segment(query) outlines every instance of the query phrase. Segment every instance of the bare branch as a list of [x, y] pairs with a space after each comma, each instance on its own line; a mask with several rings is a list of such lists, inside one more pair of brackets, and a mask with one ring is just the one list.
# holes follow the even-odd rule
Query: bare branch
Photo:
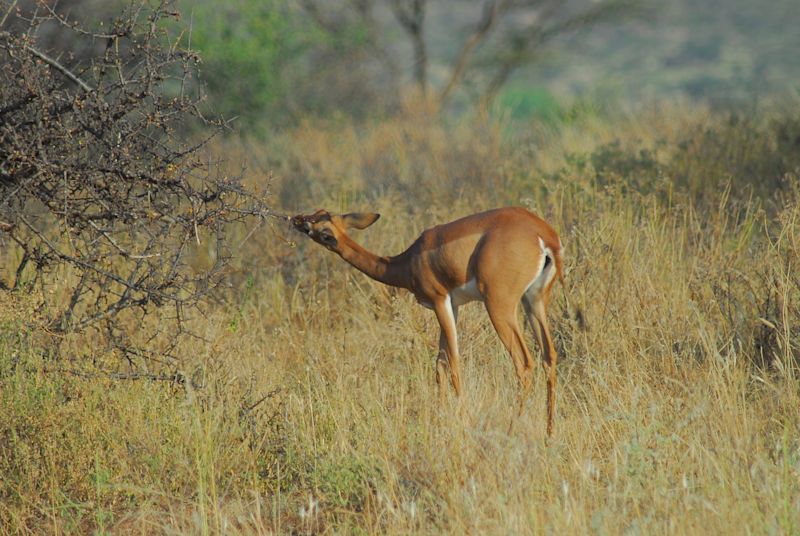
[[448, 100], [456, 86], [461, 82], [468, 64], [472, 56], [475, 49], [480, 42], [484, 40], [494, 27], [502, 13], [508, 8], [510, 0], [487, 0], [483, 5], [483, 13], [474, 30], [465, 41], [461, 48], [456, 60], [449, 79], [445, 86], [440, 93], [439, 98], [440, 103], [444, 103]]
[[488, 83], [480, 100], [481, 107], [486, 107], [491, 103], [503, 85], [518, 68], [534, 60], [537, 56], [537, 48], [559, 36], [606, 22], [619, 19], [624, 16], [632, 16], [638, 13], [639, 3], [635, 0], [611, 0], [592, 6], [585, 10], [559, 20], [556, 19], [562, 4], [557, 0], [552, 0], [543, 4], [540, 11], [531, 23], [509, 34], [504, 41], [503, 48], [507, 52], [492, 62], [500, 64]]
[[338, 33], [341, 29], [340, 25], [329, 19], [324, 15], [315, 0], [300, 0], [300, 5], [312, 18], [318, 26], [329, 33]]
[[427, 90], [427, 77], [428, 61], [427, 46], [424, 35], [424, 29], [426, 0], [410, 0], [406, 2], [399, 0], [391, 0], [390, 5], [396, 19], [408, 34], [411, 40], [414, 51], [414, 78], [424, 96]]
[[[73, 73], [54, 59], [40, 51], [29, 45], [23, 43], [23, 47], [29, 52], [63, 74], [67, 78], [87, 92], [91, 92], [92, 88]], [[8, 40], [11, 35], [7, 32], [0, 32], [0, 39], [4, 39]]]
[[14, 0], [9, 6], [6, 12], [3, 17], [0, 21], [0, 28], [4, 25], [7, 20], [9, 16], [14, 10], [17, 6], [18, 0]]
[[178, 372], [171, 374], [156, 374], [141, 372], [122, 373], [118, 372], [102, 371], [84, 371], [66, 368], [47, 366], [39, 370], [45, 373], [68, 374], [85, 379], [90, 379], [103, 378], [120, 381], [164, 381], [177, 384], [183, 384], [186, 379], [182, 373]]

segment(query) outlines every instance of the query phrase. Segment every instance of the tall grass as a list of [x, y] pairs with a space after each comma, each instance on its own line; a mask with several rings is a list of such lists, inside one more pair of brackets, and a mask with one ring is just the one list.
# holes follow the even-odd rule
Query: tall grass
[[797, 533], [800, 529], [800, 396], [797, 367], [800, 344], [800, 215], [796, 152], [771, 121], [739, 121], [682, 105], [612, 117], [593, 117], [511, 133], [503, 123], [487, 119], [444, 125], [418, 114], [367, 125], [305, 125], [257, 147], [227, 141], [217, 148], [235, 165], [247, 157], [253, 182], [274, 171], [273, 189], [286, 209], [378, 210], [384, 218], [356, 238], [380, 253], [398, 253], [426, 226], [499, 204], [523, 204], [548, 218], [561, 233], [567, 250], [567, 296], [580, 321], [571, 316], [558, 288], [550, 314], [560, 357], [556, 436], [546, 443], [544, 377], [539, 371], [524, 416], [515, 418], [516, 387], [512, 365], [478, 303], [465, 307], [459, 319], [466, 396], [440, 404], [434, 382], [435, 319], [408, 295], [377, 285], [325, 251], [277, 226], [237, 230], [230, 239], [243, 241], [230, 289], [195, 322], [207, 341], [188, 341], [183, 349], [186, 383], [121, 381], [94, 375], [86, 357], [54, 364], [47, 356], [47, 334], [36, 325], [35, 303], [3, 294], [0, 314], [0, 529], [4, 532], [224, 533], [228, 534], [343, 533]]

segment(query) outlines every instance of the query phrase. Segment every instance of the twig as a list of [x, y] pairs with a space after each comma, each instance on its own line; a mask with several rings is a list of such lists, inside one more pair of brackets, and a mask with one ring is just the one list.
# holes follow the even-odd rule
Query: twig
[[86, 379], [92, 379], [105, 378], [115, 380], [122, 380], [137, 381], [141, 380], [158, 381], [167, 381], [175, 383], [183, 383], [185, 379], [184, 375], [178, 371], [173, 374], [132, 373], [118, 373], [105, 371], [93, 372], [88, 372], [77, 370], [57, 367], [53, 368], [43, 367], [41, 370], [46, 373], [57, 373], [68, 374]]
[[36, 56], [49, 65], [59, 71], [65, 76], [80, 87], [87, 92], [92, 92], [93, 88], [83, 81], [54, 59], [28, 45], [24, 45], [24, 48], [31, 53]]
[[46, 54], [37, 50], [29, 45], [25, 45], [25, 50], [26, 50], [44, 62], [58, 71], [81, 87], [81, 89], [88, 93], [94, 91], [91, 86], [76, 76], [68, 69]]
[[475, 29], [462, 45], [456, 61], [448, 81], [444, 88], [440, 93], [439, 98], [439, 102], [445, 102], [462, 79], [470, 59], [475, 48], [492, 30], [499, 17], [506, 9], [508, 5], [508, 1], [489, 0], [483, 4], [483, 14]]
[[17, 4], [18, 0], [14, 0], [8, 9], [0, 22], [0, 27], [4, 25], [8, 17], [12, 11], [13, 11]]
[[[66, 77], [87, 92], [92, 92], [93, 88], [79, 78], [69, 70], [54, 59], [42, 52], [29, 45], [23, 45], [24, 49], [40, 59], [63, 74]], [[0, 37], [8, 38], [11, 35], [7, 32], [0, 33]]]
[[249, 406], [241, 408], [241, 413], [245, 414], [251, 411], [266, 400], [273, 397], [281, 391], [280, 387], [269, 392], [257, 401]]
[[[64, 254], [20, 213], [19, 218], [34, 235], [35, 235], [48, 247], [52, 254], [61, 259], [69, 262], [84, 269], [92, 271], [116, 282], [131, 290], [138, 291], [143, 290], [138, 286], [134, 285], [126, 281], [118, 276], [91, 263], [70, 255]], [[152, 291], [152, 295], [161, 298], [170, 299], [168, 295], [160, 292]]]
[[236, 249], [240, 249], [262, 224], [264, 220], [263, 219], [259, 219], [255, 226], [253, 227], [239, 244]]
[[88, 219], [88, 222], [91, 226], [105, 237], [114, 248], [116, 248], [124, 257], [132, 259], [145, 259], [150, 258], [159, 257], [162, 255], [158, 253], [143, 255], [136, 255], [132, 254], [119, 245], [111, 236], [92, 221]]
[[97, 33], [93, 31], [88, 31], [82, 28], [76, 23], [70, 23], [67, 19], [56, 12], [53, 6], [51, 6], [46, 3], [42, 3], [44, 8], [49, 13], [46, 17], [56, 21], [64, 27], [81, 35], [87, 36], [96, 39], [106, 39], [111, 40], [128, 35], [130, 29], [130, 25], [123, 31], [113, 34], [109, 34]]

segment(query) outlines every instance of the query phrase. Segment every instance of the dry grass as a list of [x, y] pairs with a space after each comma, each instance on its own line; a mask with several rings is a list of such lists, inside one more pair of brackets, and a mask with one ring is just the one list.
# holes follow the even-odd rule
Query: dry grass
[[[52, 372], [43, 335], [29, 313], [35, 304], [5, 296], [0, 312], [0, 532], [224, 533], [229, 534], [330, 533], [406, 534], [411, 533], [749, 533], [796, 534], [800, 529], [800, 394], [796, 367], [800, 345], [800, 200], [771, 204], [769, 216], [758, 203], [744, 203], [729, 176], [705, 163], [709, 184], [680, 186], [663, 174], [695, 165], [676, 145], [701, 122], [724, 122], [707, 112], [679, 108], [620, 119], [610, 125], [593, 119], [519, 139], [490, 121], [444, 127], [415, 118], [356, 128], [350, 125], [305, 126], [262, 147], [224, 146], [232, 163], [246, 156], [275, 171], [286, 208], [377, 209], [384, 218], [359, 238], [379, 252], [399, 252], [423, 227], [497, 204], [529, 204], [560, 229], [567, 248], [569, 300], [587, 321], [585, 331], [569, 319], [559, 290], [550, 313], [560, 355], [556, 438], [546, 443], [544, 378], [540, 370], [525, 415], [515, 420], [516, 387], [512, 366], [479, 304], [464, 307], [459, 323], [464, 360], [465, 397], [440, 407], [434, 382], [435, 319], [407, 294], [388, 291], [308, 241], [291, 248], [287, 229], [264, 229], [245, 243], [227, 303], [195, 321], [210, 343], [186, 342], [185, 387], [163, 382], [124, 382]], [[600, 162], [596, 149], [616, 140], [623, 155], [652, 149], [650, 160]]]

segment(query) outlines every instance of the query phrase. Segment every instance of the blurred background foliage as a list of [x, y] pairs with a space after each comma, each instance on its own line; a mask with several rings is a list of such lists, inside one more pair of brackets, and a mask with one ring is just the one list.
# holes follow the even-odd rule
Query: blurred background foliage
[[[738, 0], [656, 2], [652, 0], [571, 0], [567, 2], [516, 1], [410, 0], [178, 0], [175, 7], [183, 14], [175, 31], [183, 35], [178, 45], [198, 51], [202, 59], [200, 84], [207, 93], [209, 110], [235, 120], [239, 132], [260, 136], [311, 117], [351, 116], [358, 118], [381, 116], [401, 110], [409, 94], [421, 93], [447, 110], [460, 112], [483, 100], [519, 119], [567, 120], [576, 110], [595, 111], [603, 106], [680, 96], [709, 102], [716, 106], [753, 106], [759, 101], [796, 92], [800, 75], [800, 13], [794, 0], [775, 0], [764, 5]], [[79, 20], [111, 20], [120, 9], [119, 1], [69, 0], [59, 2], [57, 10]], [[68, 33], [51, 26], [36, 36], [45, 49], [72, 50]], [[34, 8], [34, 0], [14, 3], [23, 9]], [[464, 71], [453, 80], [462, 59]]]
[[[182, 0], [179, 5], [185, 17], [191, 16], [192, 45], [204, 59], [203, 75], [212, 108], [227, 116], [238, 116], [242, 128], [282, 126], [310, 116], [343, 114], [360, 117], [397, 111], [409, 89], [417, 87], [419, 62], [426, 61], [425, 85], [430, 93], [443, 91], [466, 43], [481, 23], [483, 3], [458, 0], [425, 2], [422, 32], [426, 52], [423, 61], [416, 56], [414, 41], [396, 12], [406, 6], [411, 16], [416, 2], [381, 1], [238, 0], [221, 4], [213, 0]], [[572, 112], [575, 101], [593, 101], [594, 107], [680, 96], [711, 102], [714, 106], [752, 106], [757, 102], [796, 91], [800, 74], [800, 33], [800, 11], [793, 0], [778, 0], [762, 6], [741, 0], [716, 0], [699, 4], [686, 0], [664, 3], [647, 0], [624, 2], [572, 2], [560, 3], [554, 25], [564, 25], [540, 43], [529, 43], [498, 92], [496, 102], [516, 118], [558, 119]], [[516, 44], [536, 32], [536, 23], [527, 21], [526, 5], [544, 2], [518, 2], [522, 7], [502, 14], [469, 56], [466, 73], [454, 93], [448, 109], [458, 111], [479, 100]]]
[[236, 124], [256, 135], [264, 133], [265, 129], [293, 124], [306, 115], [327, 115], [348, 103], [353, 103], [351, 111], [355, 113], [363, 111], [363, 107], [378, 100], [376, 95], [370, 92], [370, 81], [361, 64], [362, 38], [357, 27], [348, 27], [336, 35], [319, 29], [296, 3], [283, 0], [237, 0], [221, 3], [210, 0], [189, 1], [180, 3], [184, 16], [190, 17], [186, 45], [198, 51], [203, 59], [200, 76], [208, 94], [211, 111], [236, 120]]

